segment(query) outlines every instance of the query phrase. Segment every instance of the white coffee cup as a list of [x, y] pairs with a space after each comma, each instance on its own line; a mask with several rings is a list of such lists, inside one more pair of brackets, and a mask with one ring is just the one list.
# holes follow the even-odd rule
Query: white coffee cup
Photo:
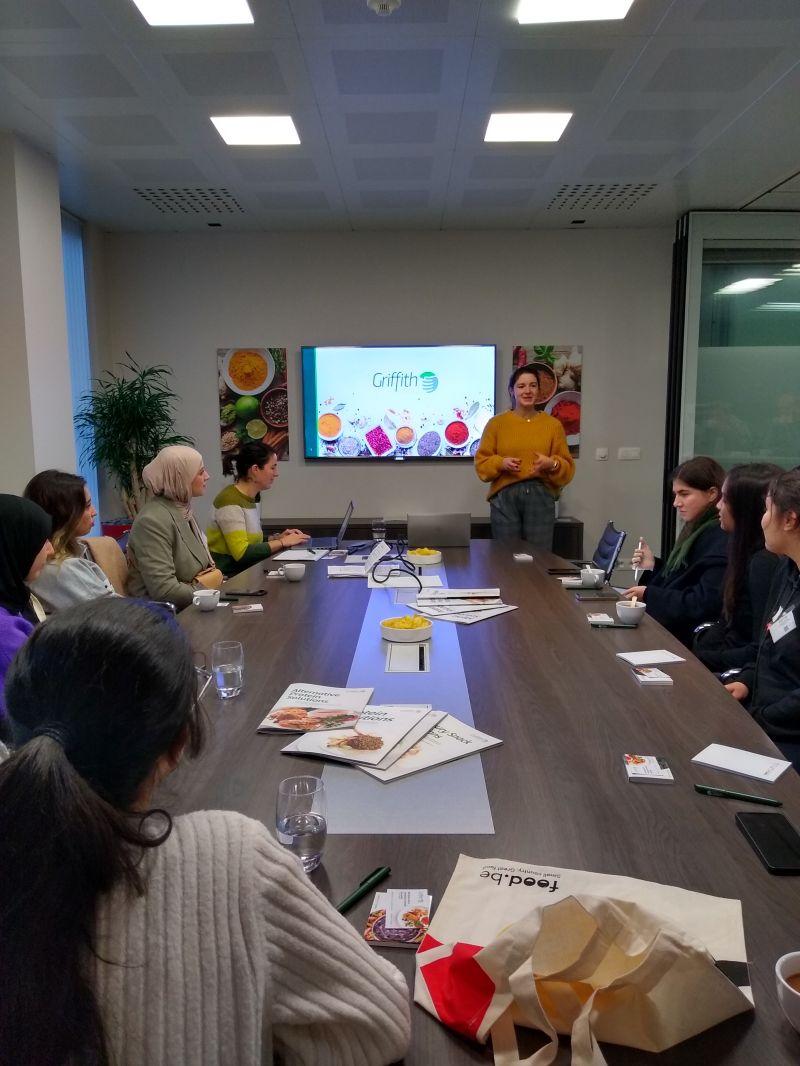
[[218, 590], [199, 590], [194, 593], [192, 601], [194, 605], [199, 607], [201, 611], [212, 611], [217, 607], [220, 597], [220, 591]]
[[777, 962], [775, 969], [778, 998], [782, 1009], [786, 1017], [795, 1030], [800, 1033], [800, 991], [796, 991], [788, 984], [787, 977], [800, 974], [800, 950], [783, 955]]
[[306, 565], [300, 561], [293, 563], [287, 563], [279, 568], [278, 573], [287, 580], [291, 582], [296, 582], [300, 581], [305, 577]]
[[581, 570], [580, 575], [582, 587], [591, 588], [598, 588], [603, 585], [605, 578], [605, 571], [600, 569], [590, 568], [588, 567]]
[[630, 600], [619, 600], [616, 604], [616, 611], [619, 621], [626, 624], [634, 624], [638, 625], [646, 611], [645, 604], [639, 601], [634, 603]]

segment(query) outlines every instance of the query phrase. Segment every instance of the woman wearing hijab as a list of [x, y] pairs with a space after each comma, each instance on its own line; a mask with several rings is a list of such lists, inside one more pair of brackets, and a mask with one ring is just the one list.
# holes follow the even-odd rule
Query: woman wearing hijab
[[209, 477], [199, 452], [187, 446], [170, 446], [161, 450], [152, 462], [143, 469], [143, 481], [153, 496], [135, 518], [129, 537], [127, 551], [129, 570], [128, 592], [131, 596], [171, 602], [178, 610], [188, 606], [198, 588], [219, 588], [223, 575], [215, 566], [204, 537], [191, 510], [191, 499], [204, 494]]
[[5, 731], [6, 717], [4, 690], [5, 675], [14, 656], [30, 635], [39, 619], [31, 600], [31, 595], [26, 583], [35, 580], [54, 551], [49, 539], [51, 528], [51, 519], [39, 506], [28, 500], [11, 495], [0, 494], [0, 738]]

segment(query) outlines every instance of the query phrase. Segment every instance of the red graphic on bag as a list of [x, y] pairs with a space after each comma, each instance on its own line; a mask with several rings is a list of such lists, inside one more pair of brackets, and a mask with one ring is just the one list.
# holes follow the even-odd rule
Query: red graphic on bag
[[[440, 1021], [449, 1027], [473, 1039], [477, 1039], [477, 1032], [490, 1005], [495, 992], [494, 983], [475, 961], [474, 956], [483, 949], [479, 946], [463, 943], [455, 943], [449, 956], [420, 965], [420, 972]], [[427, 934], [419, 949], [419, 953], [441, 945], [436, 939]]]

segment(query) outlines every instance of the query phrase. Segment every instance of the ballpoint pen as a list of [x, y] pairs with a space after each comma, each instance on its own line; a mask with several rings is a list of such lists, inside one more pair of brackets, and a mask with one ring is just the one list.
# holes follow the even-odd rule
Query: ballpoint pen
[[362, 880], [356, 889], [351, 893], [341, 902], [336, 907], [337, 911], [343, 913], [355, 904], [366, 895], [378, 884], [391, 874], [391, 867], [383, 866], [376, 869]]
[[715, 787], [696, 784], [693, 786], [697, 792], [704, 795], [715, 797], [731, 799], [758, 804], [776, 807], [783, 806], [782, 801], [767, 797], [755, 796], [731, 790]]
[[[637, 585], [639, 581], [642, 570], [638, 565], [634, 570], [634, 584]], [[643, 544], [643, 537], [640, 537], [638, 541], [637, 547], [637, 551], [641, 551]]]

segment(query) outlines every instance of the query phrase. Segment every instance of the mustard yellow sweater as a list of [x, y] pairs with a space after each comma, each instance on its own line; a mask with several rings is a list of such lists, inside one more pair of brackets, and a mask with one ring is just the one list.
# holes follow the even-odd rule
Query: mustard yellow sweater
[[[563, 427], [559, 419], [540, 411], [529, 420], [509, 411], [488, 420], [475, 459], [476, 472], [482, 481], [491, 482], [488, 499], [508, 485], [539, 477], [555, 497], [574, 477], [574, 461], [569, 452]], [[539, 475], [532, 472], [536, 452], [559, 459], [559, 469], [552, 474]], [[519, 472], [515, 473], [502, 469], [502, 459], [513, 456], [522, 460]]]

